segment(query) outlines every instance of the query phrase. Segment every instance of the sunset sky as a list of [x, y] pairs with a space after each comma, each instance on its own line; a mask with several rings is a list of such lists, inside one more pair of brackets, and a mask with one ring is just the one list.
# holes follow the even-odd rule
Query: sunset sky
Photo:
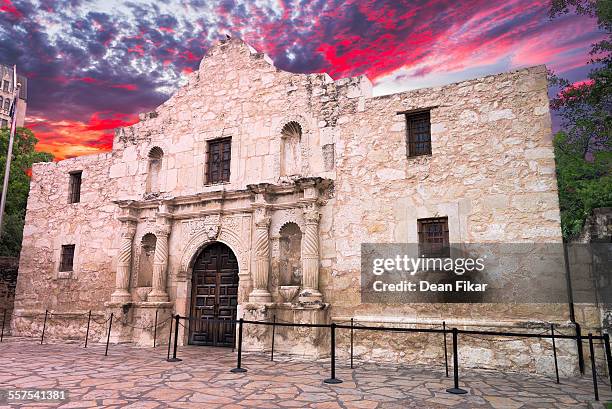
[[210, 45], [227, 34], [241, 37], [255, 48], [268, 54], [279, 68], [299, 73], [328, 72], [334, 79], [366, 73], [375, 85], [375, 95], [447, 83], [542, 63], [573, 82], [586, 79], [589, 45], [603, 37], [594, 20], [570, 14], [552, 19], [548, 18], [549, 1], [497, 0], [458, 1], [454, 0], [379, 1], [265, 0], [246, 1], [170, 0], [158, 2], [100, 0], [96, 1], [68, 0], [0, 0], [0, 63], [18, 66], [18, 70], [29, 78], [27, 123], [40, 141], [38, 148], [61, 158], [110, 150], [114, 128], [136, 122], [138, 113], [152, 110], [161, 103], [181, 84], [185, 74], [197, 69], [200, 60]]

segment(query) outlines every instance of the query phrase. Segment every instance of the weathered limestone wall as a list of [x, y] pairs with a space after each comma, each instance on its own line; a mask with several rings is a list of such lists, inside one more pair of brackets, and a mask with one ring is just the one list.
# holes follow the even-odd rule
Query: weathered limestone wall
[[[336, 141], [337, 171], [335, 183], [336, 199], [333, 209], [333, 240], [321, 242], [325, 257], [332, 260], [332, 265], [323, 270], [322, 279], [326, 286], [326, 296], [334, 305], [336, 314], [344, 314], [360, 304], [359, 281], [361, 242], [380, 242], [417, 243], [417, 218], [448, 216], [450, 243], [474, 243], [561, 242], [561, 236], [545, 67], [541, 66], [430, 89], [424, 89], [364, 100], [365, 104], [353, 111], [346, 109], [338, 119], [340, 126], [332, 131]], [[386, 307], [362, 305], [356, 313], [369, 311], [377, 315], [400, 315], [438, 317], [447, 315], [496, 319], [500, 316], [528, 319], [562, 318], [565, 307], [540, 310], [529, 307], [454, 305], [432, 309], [430, 305]], [[431, 107], [432, 155], [406, 158], [406, 119], [397, 112]]]
[[[70, 159], [54, 163], [40, 163], [34, 165], [28, 202], [15, 300], [15, 316], [12, 322], [13, 329], [16, 335], [39, 336], [45, 309], [58, 314], [67, 312], [82, 314], [81, 318], [62, 318], [58, 315], [47, 327], [48, 335], [53, 337], [55, 333], [67, 336], [83, 337], [86, 329], [86, 312], [92, 309], [95, 320], [102, 321], [104, 313], [104, 302], [108, 300], [114, 286], [115, 256], [117, 252], [117, 233], [116, 206], [111, 202], [114, 192], [114, 186], [108, 178], [108, 170], [111, 160], [111, 154], [101, 154]], [[76, 244], [73, 272], [59, 272], [61, 245]], [[82, 171], [81, 202], [69, 204], [69, 174], [73, 171]]]

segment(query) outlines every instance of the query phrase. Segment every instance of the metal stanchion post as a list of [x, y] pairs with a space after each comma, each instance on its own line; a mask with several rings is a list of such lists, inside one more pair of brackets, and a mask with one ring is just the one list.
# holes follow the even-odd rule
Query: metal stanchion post
[[332, 322], [331, 327], [331, 377], [324, 380], [324, 383], [331, 384], [337, 384], [342, 383], [342, 380], [336, 378], [335, 373], [335, 336], [336, 324]]
[[612, 353], [610, 343], [610, 337], [608, 333], [604, 333], [603, 335], [604, 339], [604, 344], [607, 362], [607, 364], [611, 388], [612, 390]]
[[178, 358], [177, 357], [178, 338], [179, 324], [180, 316], [178, 313], [175, 317], [174, 339], [174, 341], [173, 357], [169, 359], [168, 358], [168, 362], [178, 362], [183, 360]]
[[88, 342], [88, 337], [90, 328], [91, 314], [91, 310], [89, 310], [87, 326], [86, 332], [85, 345], [84, 347], [87, 348]]
[[354, 354], [354, 320], [355, 319], [351, 318], [350, 341], [350, 368], [352, 369], [354, 368], [353, 364]]
[[273, 316], [272, 335], [271, 356], [271, 359], [269, 360], [273, 361], [274, 359], [274, 355], [275, 337], [276, 317], [276, 315]]
[[454, 387], [446, 390], [448, 393], [455, 394], [466, 394], [467, 392], [466, 390], [459, 388], [459, 382], [458, 365], [459, 367], [458, 358], [458, 332], [457, 328], [452, 328], [453, 339], [453, 357], [454, 369], [453, 367], [454, 373]]
[[588, 336], [589, 342], [590, 358], [592, 370], [593, 383], [595, 399], [597, 401], [599, 401], [598, 385], [597, 380], [597, 376], [595, 359], [594, 354], [593, 337], [592, 333], [589, 333]]
[[156, 309], [155, 313], [154, 330], [153, 348], [157, 347], [156, 346], [156, 338], [157, 328], [158, 314], [158, 310]]
[[109, 321], [109, 325], [108, 329], [106, 346], [105, 355], [106, 356], [108, 355], [108, 351], [110, 338], [112, 327], [112, 325], [114, 313], [111, 313]]
[[167, 357], [167, 361], [170, 361], [170, 350], [172, 342], [173, 321], [171, 318], [170, 320], [170, 324], [169, 335], [168, 344]]
[[4, 341], [3, 340], [4, 331], [5, 325], [6, 313], [6, 309], [4, 309], [3, 315], [2, 326], [0, 334], [0, 342]]
[[446, 377], [449, 377], [448, 355], [447, 344], [447, 333], [446, 328], [445, 321], [443, 321], [443, 329], [444, 345], [445, 365], [445, 371]]
[[551, 335], [553, 351], [554, 361], [555, 366], [556, 382], [558, 384], [560, 383], [559, 376], [558, 365], [556, 347], [554, 329], [554, 324], [551, 323]]
[[577, 349], [579, 368], [581, 374], [584, 374], [585, 370], [584, 359], [583, 347], [582, 343], [581, 328], [579, 324], [575, 322], [575, 326], [577, 345]]
[[48, 310], [45, 310], [45, 316], [44, 320], [43, 327], [40, 344], [42, 345], [43, 344], [46, 327], [47, 318], [48, 314]]
[[230, 372], [235, 373], [240, 373], [247, 372], [247, 370], [246, 369], [241, 367], [242, 350], [243, 332], [243, 318], [240, 318], [239, 321], [238, 347], [237, 367], [230, 370]]

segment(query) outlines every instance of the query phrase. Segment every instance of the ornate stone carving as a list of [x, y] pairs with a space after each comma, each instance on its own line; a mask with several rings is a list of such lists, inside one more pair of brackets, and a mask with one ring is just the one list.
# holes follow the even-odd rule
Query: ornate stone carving
[[190, 220], [183, 222], [184, 229], [189, 237], [199, 234], [203, 232], [211, 240], [218, 238], [220, 232], [221, 226], [221, 219], [220, 215], [211, 215], [200, 219], [196, 219]]
[[288, 223], [292, 222], [296, 224], [300, 229], [300, 230], [304, 231], [304, 223], [303, 210], [300, 208], [296, 208], [292, 209], [288, 209], [278, 210], [273, 213], [270, 229], [270, 234], [274, 236], [278, 236], [282, 227]]
[[213, 222], [215, 216], [208, 216], [211, 218], [197, 219], [183, 222], [183, 232], [188, 239], [184, 249], [180, 264], [179, 275], [186, 276], [190, 268], [190, 264], [200, 249], [207, 244], [214, 241], [218, 241], [222, 242], [230, 247], [236, 256], [238, 261], [241, 275], [247, 275], [249, 270], [249, 262], [248, 251], [242, 240], [243, 237], [250, 237], [250, 233], [251, 215], [223, 217], [218, 237], [211, 239], [205, 227]]
[[256, 263], [255, 270], [253, 274], [253, 284], [254, 288], [249, 297], [250, 302], [271, 302], [271, 295], [268, 290], [268, 284], [270, 264], [270, 254], [269, 231], [270, 219], [266, 206], [258, 206], [255, 210], [255, 219], [256, 231], [254, 248]]
[[300, 301], [305, 302], [317, 302], [322, 300], [322, 294], [318, 291], [319, 271], [319, 235], [318, 233], [320, 214], [318, 206], [315, 201], [304, 205], [303, 209], [304, 213], [305, 226], [304, 235], [302, 241], [302, 258], [303, 280], [303, 289], [300, 295]]
[[155, 302], [164, 302], [168, 301], [168, 296], [166, 292], [166, 273], [168, 261], [168, 237], [170, 233], [171, 226], [167, 223], [166, 218], [161, 217], [156, 229], [157, 240], [155, 248], [153, 269], [152, 290], [147, 297], [148, 301]]
[[135, 223], [131, 221], [123, 221], [122, 224], [120, 247], [118, 257], [116, 277], [116, 288], [111, 297], [112, 302], [128, 302], [131, 298], [129, 291], [130, 270], [132, 255], [132, 250], [133, 238], [135, 234]]

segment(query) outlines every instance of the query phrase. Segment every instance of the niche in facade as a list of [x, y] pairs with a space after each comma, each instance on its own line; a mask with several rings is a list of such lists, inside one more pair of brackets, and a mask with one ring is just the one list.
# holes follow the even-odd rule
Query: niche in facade
[[282, 129], [281, 134], [281, 153], [280, 168], [281, 176], [285, 176], [300, 175], [302, 166], [301, 161], [301, 147], [302, 129], [298, 122], [292, 121], [286, 124]]
[[284, 225], [280, 230], [279, 246], [280, 254], [279, 267], [280, 285], [301, 285], [302, 280], [301, 261], [301, 246], [302, 232], [297, 224], [291, 222]]
[[141, 243], [138, 274], [138, 287], [152, 287], [152, 282], [154, 256], [156, 244], [156, 237], [153, 233], [148, 233], [143, 236]]
[[163, 150], [158, 147], [153, 147], [149, 153], [148, 158], [148, 170], [146, 186], [146, 193], [158, 193], [160, 190], [160, 174], [162, 162], [163, 154]]

